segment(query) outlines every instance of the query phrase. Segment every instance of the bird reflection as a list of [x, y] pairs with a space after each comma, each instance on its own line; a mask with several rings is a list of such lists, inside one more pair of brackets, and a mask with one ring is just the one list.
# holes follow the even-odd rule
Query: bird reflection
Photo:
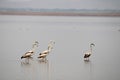
[[41, 59], [37, 61], [40, 63], [48, 63], [48, 61], [45, 57], [45, 59]]
[[37, 68], [36, 70], [37, 66], [34, 59], [32, 57], [30, 58], [25, 58], [25, 60], [22, 60], [21, 63], [21, 71], [23, 75], [23, 80], [36, 80], [37, 77], [36, 76], [37, 72], [36, 74], [37, 70]]
[[49, 61], [46, 59], [40, 59], [42, 60], [38, 60], [39, 66], [39, 75], [41, 80], [50, 80], [50, 70]]
[[33, 57], [28, 57], [27, 59], [26, 57], [24, 61], [21, 61], [21, 65], [29, 65], [30, 64], [30, 60], [33, 60]]
[[86, 77], [90, 79], [88, 80], [93, 80], [93, 65], [91, 60], [84, 60], [84, 66], [86, 74]]
[[32, 65], [28, 62], [23, 62], [22, 60], [21, 64], [22, 68], [23, 66], [27, 66]]
[[91, 62], [90, 61], [89, 59], [85, 59], [84, 61], [86, 64]]

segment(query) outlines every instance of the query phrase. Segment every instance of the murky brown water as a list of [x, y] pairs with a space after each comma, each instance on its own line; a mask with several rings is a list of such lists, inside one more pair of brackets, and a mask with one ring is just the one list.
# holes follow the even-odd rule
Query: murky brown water
[[[5, 15], [7, 16], [0, 16], [0, 70], [0, 80], [81, 80], [119, 80], [120, 78], [119, 73], [120, 75], [120, 69], [119, 71], [120, 64], [119, 60], [120, 56], [120, 18], [118, 17], [66, 17], [44, 16], [9, 16]], [[53, 50], [48, 56], [46, 61], [39, 61], [39, 59], [37, 59], [39, 53], [47, 49], [47, 45], [49, 41], [50, 40], [55, 40], [56, 43]], [[39, 41], [40, 44], [36, 51], [35, 55], [28, 62], [25, 59], [21, 60], [20, 58], [23, 54], [31, 49], [32, 45], [32, 44], [35, 40]], [[84, 61], [83, 56], [85, 51], [89, 49], [89, 45], [91, 42], [95, 44], [95, 46], [93, 49], [93, 53], [91, 57], [90, 55], [90, 61], [86, 62]]]

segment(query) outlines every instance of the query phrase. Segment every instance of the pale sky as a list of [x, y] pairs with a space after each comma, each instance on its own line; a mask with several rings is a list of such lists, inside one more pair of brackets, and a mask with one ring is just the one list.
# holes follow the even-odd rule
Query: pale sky
[[0, 0], [0, 8], [45, 8], [49, 9], [47, 8], [52, 9], [56, 8], [65, 9], [72, 9], [70, 8], [75, 9], [115, 9], [120, 10], [120, 0]]

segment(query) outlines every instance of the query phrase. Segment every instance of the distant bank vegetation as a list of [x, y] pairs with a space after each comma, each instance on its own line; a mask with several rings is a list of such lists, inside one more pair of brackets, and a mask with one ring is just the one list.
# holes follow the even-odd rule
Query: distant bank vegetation
[[87, 9], [39, 9], [25, 8], [0, 8], [0, 15], [36, 15], [47, 16], [45, 15], [52, 16], [120, 16], [120, 10], [107, 10], [109, 9], [105, 10], [107, 9], [102, 10], [94, 9], [95, 10]]

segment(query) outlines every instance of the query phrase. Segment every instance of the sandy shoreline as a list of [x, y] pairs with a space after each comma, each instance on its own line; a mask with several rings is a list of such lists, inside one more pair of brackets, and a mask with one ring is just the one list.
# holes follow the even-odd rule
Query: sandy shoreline
[[79, 13], [75, 12], [77, 13], [73, 12], [33, 12], [27, 11], [23, 12], [15, 11], [11, 12], [13, 11], [0, 11], [0, 15], [31, 15], [44, 16], [114, 16], [112, 17], [117, 16], [115, 17], [120, 16], [120, 13]]

